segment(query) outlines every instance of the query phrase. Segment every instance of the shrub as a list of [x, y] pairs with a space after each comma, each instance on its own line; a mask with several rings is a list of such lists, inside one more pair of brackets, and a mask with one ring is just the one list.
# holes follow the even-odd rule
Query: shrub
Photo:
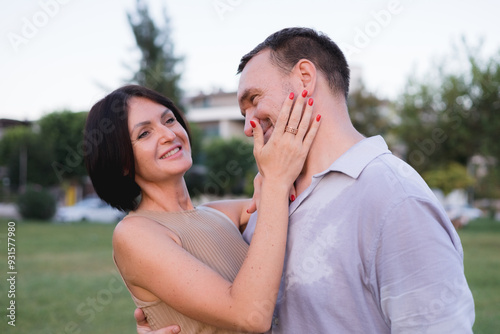
[[56, 201], [53, 195], [46, 190], [42, 188], [28, 187], [24, 193], [19, 196], [17, 203], [19, 212], [24, 219], [32, 219], [47, 220], [53, 217], [56, 211]]
[[456, 162], [452, 162], [443, 168], [435, 169], [427, 172], [422, 175], [425, 180], [431, 188], [437, 188], [442, 190], [445, 195], [449, 194], [452, 190], [457, 189], [466, 189], [469, 187], [474, 185], [475, 179], [470, 176], [467, 171], [466, 167]]
[[[207, 170], [207, 180], [203, 191], [212, 195], [218, 195], [222, 196], [227, 194], [240, 195], [244, 193], [247, 175], [251, 175], [249, 182], [253, 182], [253, 177], [256, 173], [256, 166], [253, 154], [253, 145], [248, 139], [236, 137], [235, 138], [227, 139], [218, 138], [206, 143], [205, 152], [207, 158], [205, 162]], [[249, 170], [254, 172], [249, 174]]]

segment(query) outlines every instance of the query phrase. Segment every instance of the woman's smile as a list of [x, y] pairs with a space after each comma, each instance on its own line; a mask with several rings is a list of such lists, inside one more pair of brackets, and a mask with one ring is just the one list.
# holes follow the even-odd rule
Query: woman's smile
[[180, 151], [181, 149], [180, 147], [176, 147], [171, 150], [170, 150], [159, 158], [161, 159], [165, 159], [170, 157], [174, 155]]

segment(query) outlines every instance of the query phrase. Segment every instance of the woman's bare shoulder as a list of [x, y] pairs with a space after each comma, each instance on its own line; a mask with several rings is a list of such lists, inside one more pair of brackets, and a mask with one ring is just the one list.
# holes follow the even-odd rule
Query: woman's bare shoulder
[[182, 246], [181, 240], [178, 235], [168, 228], [149, 218], [141, 216], [127, 216], [117, 224], [113, 233], [113, 247], [115, 252], [130, 243], [136, 244], [141, 242], [141, 240], [152, 238], [158, 238], [162, 239], [167, 238], [172, 240], [181, 246]]

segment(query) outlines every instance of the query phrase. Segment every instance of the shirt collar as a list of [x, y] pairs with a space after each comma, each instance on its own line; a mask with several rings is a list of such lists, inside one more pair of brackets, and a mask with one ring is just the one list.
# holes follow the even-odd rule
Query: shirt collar
[[352, 178], [357, 179], [365, 167], [373, 160], [379, 156], [385, 154], [391, 154], [384, 139], [380, 136], [374, 136], [362, 140], [354, 145], [340, 157], [336, 161], [331, 164], [329, 168], [313, 176], [311, 184], [304, 192], [300, 194], [294, 202], [292, 202], [289, 208], [289, 217], [312, 192], [322, 179], [324, 175], [330, 172], [340, 172], [345, 174]]
[[391, 153], [384, 139], [379, 135], [363, 139], [354, 145], [334, 162], [330, 166], [329, 168], [322, 172], [313, 176], [313, 178], [321, 177], [329, 172], [341, 172], [353, 178], [357, 179], [365, 167], [374, 159], [381, 155]]

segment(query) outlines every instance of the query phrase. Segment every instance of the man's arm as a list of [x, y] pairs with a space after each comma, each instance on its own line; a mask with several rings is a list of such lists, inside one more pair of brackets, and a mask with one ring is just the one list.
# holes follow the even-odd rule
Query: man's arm
[[381, 309], [393, 332], [400, 333], [472, 333], [472, 326], [474, 322], [474, 302], [464, 274], [462, 248], [457, 234], [444, 212], [431, 202], [413, 198], [409, 198], [395, 206], [390, 212], [384, 225], [375, 259]]
[[143, 312], [141, 308], [137, 308], [134, 313], [134, 316], [136, 320], [137, 324], [137, 333], [140, 334], [176, 334], [180, 333], [181, 330], [179, 326], [175, 325], [174, 325], [167, 327], [154, 331], [151, 329]]

